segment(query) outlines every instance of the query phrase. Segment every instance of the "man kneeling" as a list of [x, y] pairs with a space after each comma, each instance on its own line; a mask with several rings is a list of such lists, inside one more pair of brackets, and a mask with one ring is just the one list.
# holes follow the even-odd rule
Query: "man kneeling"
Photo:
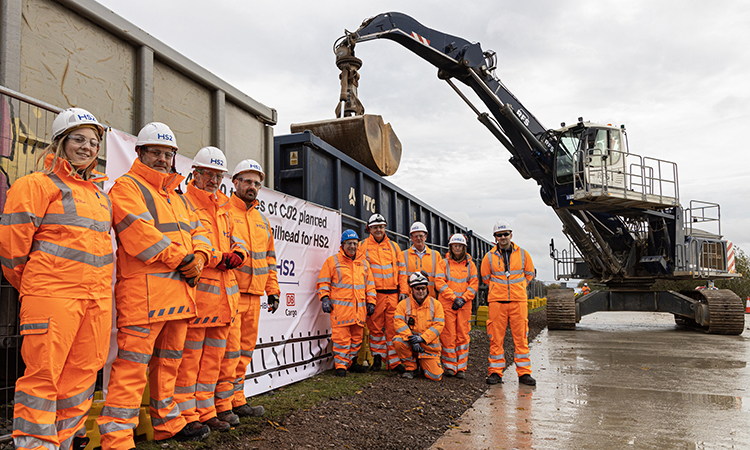
[[428, 289], [429, 279], [420, 272], [415, 272], [409, 278], [409, 283], [411, 294], [409, 298], [399, 303], [395, 312], [394, 321], [397, 335], [394, 339], [394, 345], [399, 357], [405, 364], [406, 372], [402, 374], [402, 378], [413, 379], [418, 367], [418, 362], [426, 377], [434, 381], [442, 380], [443, 370], [440, 364], [441, 346], [439, 336], [445, 325], [443, 306], [434, 298], [429, 296]]

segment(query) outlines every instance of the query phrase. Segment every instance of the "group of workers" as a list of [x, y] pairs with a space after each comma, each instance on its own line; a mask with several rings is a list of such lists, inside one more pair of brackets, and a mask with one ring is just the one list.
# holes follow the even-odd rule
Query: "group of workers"
[[[369, 218], [367, 225], [368, 237], [360, 242], [355, 230], [345, 230], [342, 235], [340, 251], [326, 260], [319, 274], [317, 292], [324, 313], [330, 314], [335, 371], [337, 376], [346, 376], [348, 371], [359, 373], [367, 371], [357, 360], [366, 326], [369, 332], [369, 346], [374, 361], [368, 370], [380, 371], [385, 360], [386, 369], [398, 371], [404, 379], [413, 379], [420, 368], [426, 379], [440, 381], [444, 375], [464, 379], [468, 363], [470, 320], [472, 304], [478, 290], [478, 271], [467, 249], [467, 240], [463, 234], [450, 236], [448, 251], [443, 257], [426, 245], [427, 228], [422, 222], [415, 222], [410, 229], [411, 248], [402, 251], [386, 234], [387, 219], [376, 213]], [[489, 307], [487, 331], [491, 340], [487, 384], [501, 384], [505, 363], [504, 341], [508, 323], [511, 328], [515, 350], [514, 360], [520, 383], [533, 386], [537, 383], [531, 375], [528, 341], [527, 285], [535, 276], [533, 262], [528, 252], [512, 242], [512, 229], [507, 221], [498, 221], [492, 229], [497, 244], [482, 259], [480, 270], [483, 282], [489, 286], [487, 299]]]
[[138, 424], [143, 393], [148, 383], [150, 391], [149, 411], [155, 439], [200, 440], [213, 430], [225, 431], [240, 423], [240, 417], [257, 417], [264, 414], [263, 406], [249, 407], [244, 394], [245, 373], [255, 348], [262, 295], [267, 294], [270, 313], [280, 306], [274, 243], [268, 220], [257, 210], [257, 195], [266, 174], [256, 160], [242, 160], [231, 173], [235, 191], [230, 199], [218, 189], [228, 171], [226, 156], [217, 147], [200, 148], [193, 161], [192, 178], [184, 195], [176, 190], [185, 178], [176, 172], [174, 158], [178, 150], [176, 138], [169, 126], [155, 121], [140, 129], [135, 146], [137, 157], [128, 172], [117, 179], [107, 194], [96, 184], [107, 179], [95, 170], [105, 127], [89, 112], [79, 107], [62, 111], [52, 123], [52, 142], [39, 157], [40, 170], [17, 180], [9, 190], [0, 225], [0, 259], [5, 278], [20, 292], [20, 328], [25, 374], [16, 381], [13, 436], [16, 449], [84, 449], [89, 442], [84, 425], [92, 403], [97, 375], [107, 359], [112, 323], [112, 290], [114, 255], [110, 229], [115, 229], [117, 263], [114, 290], [118, 351], [110, 372], [105, 403], [97, 420], [103, 449], [134, 449], [134, 430]]
[[[275, 313], [279, 306], [275, 248], [269, 220], [258, 210], [257, 196], [266, 175], [256, 160], [242, 160], [232, 171], [233, 194], [230, 199], [218, 189], [228, 172], [226, 155], [217, 147], [204, 147], [197, 152], [186, 194], [177, 190], [184, 177], [175, 171], [176, 138], [169, 126], [155, 121], [140, 129], [135, 146], [136, 158], [128, 172], [117, 179], [108, 194], [97, 185], [107, 178], [95, 170], [105, 128], [88, 110], [72, 108], [62, 111], [52, 123], [52, 141], [39, 157], [40, 170], [17, 180], [9, 190], [0, 224], [0, 260], [5, 278], [20, 292], [20, 328], [25, 374], [16, 381], [13, 436], [16, 449], [84, 449], [89, 442], [84, 425], [92, 404], [97, 375], [107, 359], [112, 323], [112, 286], [115, 257], [109, 229], [116, 235], [116, 282], [114, 289], [118, 351], [111, 368], [104, 407], [97, 420], [103, 449], [132, 450], [144, 389], [150, 388], [149, 412], [155, 439], [197, 440], [239, 424], [240, 417], [259, 417], [265, 413], [263, 406], [249, 407], [244, 394], [245, 374], [257, 340], [262, 295], [268, 296], [268, 312]], [[445, 375], [463, 379], [468, 365], [470, 317], [479, 275], [462, 234], [454, 234], [444, 257], [426, 245], [427, 226], [416, 221], [409, 232], [413, 245], [403, 252], [386, 234], [387, 221], [381, 214], [373, 214], [367, 222], [368, 237], [360, 242], [355, 230], [343, 231], [339, 252], [325, 260], [316, 288], [324, 313], [330, 314], [335, 375], [387, 368], [410, 380], [421, 369], [427, 379], [438, 381]], [[526, 286], [535, 274], [530, 254], [513, 243], [510, 225], [500, 220], [493, 229], [497, 245], [483, 257], [480, 274], [489, 287], [487, 331], [491, 339], [487, 384], [501, 383], [505, 364], [503, 343], [508, 322], [514, 336], [516, 369], [521, 383], [534, 385], [529, 360]], [[369, 368], [356, 362], [366, 325], [373, 361]]]

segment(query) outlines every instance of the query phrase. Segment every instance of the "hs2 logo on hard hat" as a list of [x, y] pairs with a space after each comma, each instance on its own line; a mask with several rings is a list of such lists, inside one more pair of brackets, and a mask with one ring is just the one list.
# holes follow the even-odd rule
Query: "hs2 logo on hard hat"
[[224, 164], [223, 160], [219, 159], [217, 159], [211, 158], [210, 163], [213, 164], [221, 166], [225, 165]]
[[157, 134], [157, 139], [165, 140], [166, 141], [170, 141], [170, 142], [174, 140], [172, 135], [166, 134]]
[[83, 120], [96, 121], [96, 119], [93, 115], [87, 114], [79, 114], [77, 116], [79, 120]]

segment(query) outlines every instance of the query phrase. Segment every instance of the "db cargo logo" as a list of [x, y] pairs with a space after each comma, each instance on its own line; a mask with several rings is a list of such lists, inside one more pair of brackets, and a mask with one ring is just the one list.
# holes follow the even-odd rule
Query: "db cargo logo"
[[293, 293], [287, 293], [286, 296], [286, 306], [289, 307], [294, 307], [295, 305], [295, 294]]

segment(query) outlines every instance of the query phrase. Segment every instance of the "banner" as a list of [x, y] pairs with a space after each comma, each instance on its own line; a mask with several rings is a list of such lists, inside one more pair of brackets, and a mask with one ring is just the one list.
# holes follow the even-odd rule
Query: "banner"
[[[257, 346], [246, 374], [245, 395], [249, 397], [307, 378], [333, 367], [330, 339], [331, 331], [329, 315], [322, 313], [320, 302], [315, 294], [318, 274], [326, 258], [338, 252], [341, 233], [341, 213], [265, 188], [258, 193], [258, 209], [269, 221], [275, 241], [278, 279], [281, 292], [279, 308], [275, 314], [268, 312], [267, 297], [262, 297]], [[110, 129], [106, 136], [107, 165], [106, 172], [109, 179], [105, 184], [105, 191], [109, 190], [116, 179], [127, 172], [135, 159], [135, 137], [121, 131]], [[175, 168], [187, 178], [180, 186], [183, 192], [192, 177], [191, 168], [192, 160], [178, 154], [175, 158]], [[105, 387], [108, 380], [108, 370], [117, 352], [114, 330], [108, 363], [105, 372]], [[234, 191], [230, 172], [224, 179], [220, 189], [229, 196]]]

